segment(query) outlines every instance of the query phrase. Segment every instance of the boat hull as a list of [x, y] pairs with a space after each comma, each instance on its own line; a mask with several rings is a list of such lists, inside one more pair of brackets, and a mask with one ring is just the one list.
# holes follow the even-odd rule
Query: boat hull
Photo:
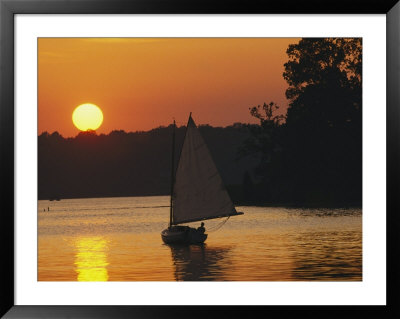
[[173, 226], [166, 229], [161, 232], [161, 236], [164, 243], [169, 244], [201, 244], [206, 240], [208, 235], [196, 229], [186, 226]]

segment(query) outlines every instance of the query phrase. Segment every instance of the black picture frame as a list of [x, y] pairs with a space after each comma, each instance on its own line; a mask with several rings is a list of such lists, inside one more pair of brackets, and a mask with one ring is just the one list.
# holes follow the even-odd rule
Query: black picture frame
[[[235, 316], [246, 317], [312, 317], [317, 316], [343, 318], [367, 315], [377, 318], [389, 318], [400, 317], [398, 302], [399, 273], [396, 258], [400, 254], [397, 245], [399, 241], [399, 220], [397, 216], [399, 212], [399, 138], [400, 134], [399, 111], [400, 83], [399, 79], [400, 33], [400, 3], [396, 0], [387, 1], [377, 0], [334, 0], [318, 1], [314, 0], [296, 1], [239, 1], [235, 2], [209, 1], [117, 0], [54, 0], [50, 1], [30, 0], [0, 0], [0, 64], [0, 181], [2, 190], [0, 194], [1, 212], [0, 217], [2, 228], [0, 235], [2, 247], [1, 251], [0, 314], [6, 318], [144, 318], [185, 317], [194, 318]], [[131, 13], [142, 14], [146, 13], [161, 14], [272, 14], [311, 14], [385, 14], [387, 21], [387, 109], [387, 212], [387, 306], [381, 306], [202, 306], [29, 306], [15, 305], [14, 298], [14, 164], [14, 14], [44, 14], [112, 14]]]

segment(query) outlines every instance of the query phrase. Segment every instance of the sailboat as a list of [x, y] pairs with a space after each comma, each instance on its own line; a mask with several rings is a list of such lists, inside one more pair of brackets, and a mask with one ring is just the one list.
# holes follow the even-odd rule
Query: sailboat
[[170, 214], [169, 227], [165, 229], [161, 232], [161, 236], [164, 243], [169, 244], [202, 244], [207, 238], [204, 227], [194, 228], [187, 226], [182, 226], [181, 224], [212, 219], [240, 215], [244, 214], [241, 212], [237, 212], [225, 187], [205, 142], [200, 133], [190, 113], [180, 156], [175, 174], [174, 175], [175, 120], [173, 126], [171, 183]]

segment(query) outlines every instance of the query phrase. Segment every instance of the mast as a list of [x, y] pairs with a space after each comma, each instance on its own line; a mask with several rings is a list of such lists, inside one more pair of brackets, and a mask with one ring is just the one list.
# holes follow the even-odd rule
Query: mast
[[174, 162], [175, 144], [175, 125], [176, 127], [175, 120], [174, 119], [173, 125], [172, 144], [171, 166], [171, 186], [170, 205], [170, 216], [169, 227], [173, 226], [172, 225], [173, 207], [173, 197], [174, 179]]

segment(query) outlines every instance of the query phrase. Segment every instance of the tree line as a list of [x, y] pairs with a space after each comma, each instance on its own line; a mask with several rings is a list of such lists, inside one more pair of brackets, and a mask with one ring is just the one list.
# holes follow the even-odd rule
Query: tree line
[[[169, 195], [171, 186], [171, 158], [173, 125], [166, 127], [161, 127], [145, 132], [127, 132], [120, 130], [98, 135], [93, 131], [81, 132], [75, 137], [65, 138], [57, 132], [50, 134], [44, 131], [38, 138], [38, 149], [39, 199], [101, 197], [126, 196]], [[205, 140], [223, 180], [231, 191], [236, 201], [241, 199], [241, 184], [246, 171], [251, 171], [257, 164], [258, 159], [254, 156], [238, 159], [237, 150], [244, 141], [250, 136], [247, 126], [238, 123], [227, 127], [212, 127], [204, 124], [198, 128]], [[186, 128], [182, 126], [175, 129], [175, 169], [177, 164]]]

